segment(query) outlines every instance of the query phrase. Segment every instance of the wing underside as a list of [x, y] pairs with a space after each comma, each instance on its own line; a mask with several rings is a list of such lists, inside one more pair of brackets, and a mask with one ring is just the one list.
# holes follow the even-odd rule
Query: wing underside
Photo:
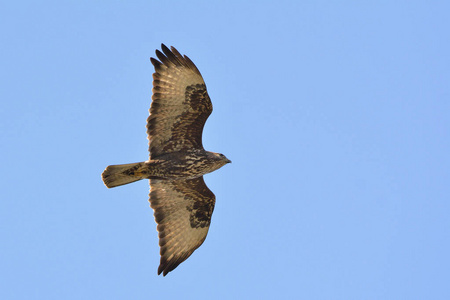
[[161, 258], [158, 273], [164, 275], [173, 270], [181, 263], [189, 257], [204, 241], [207, 235], [215, 202], [215, 196], [209, 189], [204, 182], [203, 177], [193, 179], [172, 181], [153, 179], [150, 182], [151, 189], [150, 196], [150, 202], [153, 209], [159, 235], [159, 241]]
[[153, 89], [152, 102], [150, 110], [150, 115], [147, 121], [147, 129], [149, 144], [150, 158], [155, 158], [161, 154], [192, 149], [203, 149], [202, 140], [202, 133], [205, 122], [212, 111], [212, 105], [202, 77], [200, 73], [194, 64], [187, 56], [183, 56], [172, 46], [170, 51], [166, 46], [162, 45], [163, 53], [157, 50], [156, 53], [159, 61], [151, 57], [151, 61], [155, 68], [155, 72], [153, 75]]

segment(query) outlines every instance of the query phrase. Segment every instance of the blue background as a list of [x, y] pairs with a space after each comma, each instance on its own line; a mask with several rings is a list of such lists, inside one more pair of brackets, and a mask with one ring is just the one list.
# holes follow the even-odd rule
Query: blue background
[[[0, 196], [0, 299], [287, 299], [450, 299], [450, 58], [449, 1], [20, 1], [0, 3], [0, 83], [0, 163], [1, 167]], [[204, 178], [218, 199], [207, 241], [185, 262], [166, 277], [155, 275], [160, 260], [156, 228], [148, 201], [148, 181], [108, 190], [99, 177], [106, 165], [142, 161], [148, 158], [145, 124], [150, 106], [153, 68], [148, 59], [161, 44], [172, 45], [195, 62], [205, 79], [215, 109], [204, 128], [205, 149], [223, 153], [234, 162]]]

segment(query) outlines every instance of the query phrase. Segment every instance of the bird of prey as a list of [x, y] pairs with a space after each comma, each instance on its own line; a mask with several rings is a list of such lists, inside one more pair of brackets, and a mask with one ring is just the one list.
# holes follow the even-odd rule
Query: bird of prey
[[144, 179], [150, 179], [150, 205], [153, 210], [159, 236], [160, 253], [161, 257], [158, 274], [166, 275], [189, 257], [205, 240], [210, 224], [216, 197], [204, 182], [203, 175], [215, 171], [231, 161], [222, 154], [206, 151], [202, 143], [202, 132], [206, 121], [212, 111], [212, 104], [203, 79], [198, 69], [188, 57], [179, 53], [174, 47], [168, 48], [162, 43], [162, 52], [156, 50], [157, 59], [149, 58], [155, 69], [153, 76], [152, 102], [146, 128], [149, 142], [149, 160], [143, 162], [108, 166], [102, 174], [103, 183], [109, 188], [111, 188]]

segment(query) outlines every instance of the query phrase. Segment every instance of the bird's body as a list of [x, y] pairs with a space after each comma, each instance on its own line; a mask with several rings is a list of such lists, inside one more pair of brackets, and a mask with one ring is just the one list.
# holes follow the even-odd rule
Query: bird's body
[[166, 275], [192, 254], [203, 242], [207, 234], [216, 198], [203, 181], [203, 175], [214, 171], [231, 162], [223, 154], [205, 151], [202, 144], [202, 133], [205, 122], [212, 111], [212, 105], [200, 72], [187, 56], [182, 56], [173, 46], [170, 50], [162, 44], [164, 54], [157, 50], [156, 54], [160, 61], [150, 58], [155, 70], [153, 77], [153, 94], [149, 117], [147, 121], [147, 129], [149, 144], [150, 159], [144, 162], [108, 166], [102, 174], [105, 185], [110, 188], [126, 184], [143, 179], [150, 179], [150, 202], [158, 226], [161, 261], [158, 274]]
[[[103, 180], [108, 187], [114, 187], [119, 185], [114, 185], [115, 176], [126, 176], [132, 179], [153, 179], [176, 180], [193, 179], [214, 171], [218, 169], [230, 161], [224, 160], [222, 154], [196, 149], [188, 151], [180, 151], [161, 155], [154, 159], [139, 163], [122, 165], [113, 165], [106, 168], [103, 176]], [[121, 173], [115, 172], [110, 172], [110, 170], [114, 170], [122, 166], [127, 166]]]

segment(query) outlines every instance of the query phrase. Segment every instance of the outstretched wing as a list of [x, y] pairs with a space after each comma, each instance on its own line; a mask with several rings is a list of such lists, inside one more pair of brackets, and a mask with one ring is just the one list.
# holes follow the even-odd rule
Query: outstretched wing
[[163, 53], [158, 50], [155, 51], [159, 61], [151, 57], [151, 61], [155, 68], [155, 72], [153, 75], [153, 89], [152, 102], [150, 110], [150, 115], [147, 121], [147, 131], [149, 142], [150, 159], [153, 159], [162, 154], [167, 153], [191, 149], [203, 149], [202, 140], [202, 133], [205, 122], [212, 111], [212, 104], [207, 92], [205, 84], [199, 71], [192, 61], [186, 56], [182, 56], [173, 46], [170, 51], [164, 44], [161, 45]]
[[207, 235], [215, 203], [215, 196], [211, 190], [207, 187], [202, 176], [194, 179], [170, 181], [166, 180], [150, 179], [151, 190], [150, 195], [150, 204], [153, 209], [159, 235], [160, 254], [161, 256], [160, 265], [158, 269], [158, 275], [163, 273], [164, 277], [169, 272], [173, 270], [181, 263], [189, 257], [204, 241]]

